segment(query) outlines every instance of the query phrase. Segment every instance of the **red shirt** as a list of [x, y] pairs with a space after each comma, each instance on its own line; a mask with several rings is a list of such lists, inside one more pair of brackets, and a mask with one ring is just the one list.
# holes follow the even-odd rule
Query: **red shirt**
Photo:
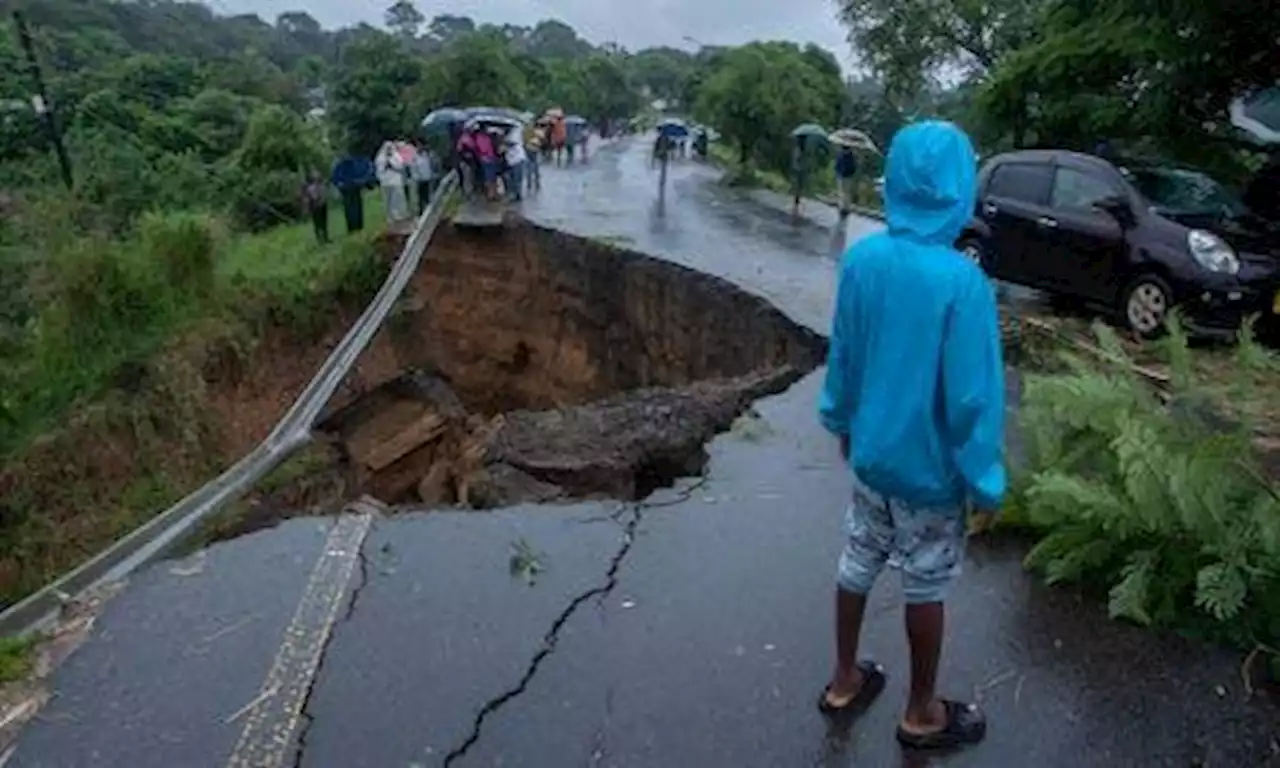
[[486, 132], [480, 131], [475, 133], [473, 140], [478, 157], [483, 160], [489, 160], [496, 159], [496, 154], [492, 139]]

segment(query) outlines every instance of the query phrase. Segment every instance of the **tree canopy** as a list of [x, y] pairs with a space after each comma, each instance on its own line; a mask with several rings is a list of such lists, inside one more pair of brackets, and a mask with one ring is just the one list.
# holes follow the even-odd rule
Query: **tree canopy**
[[1235, 96], [1280, 82], [1280, 58], [1275, 52], [1280, 33], [1280, 13], [1259, 13], [1255, 4], [1239, 2], [1203, 3], [1183, 0], [837, 0], [852, 45], [881, 87], [891, 111], [941, 92], [964, 93], [963, 106], [954, 113], [987, 147], [1041, 145], [1088, 149], [1104, 138], [1143, 152], [1235, 172], [1242, 156], [1242, 138], [1228, 123], [1228, 104]]
[[[372, 153], [385, 138], [412, 136], [421, 117], [436, 106], [488, 104], [534, 110], [557, 105], [597, 122], [629, 117], [650, 97], [678, 98], [692, 68], [693, 56], [675, 49], [655, 49], [634, 55], [614, 44], [594, 45], [561, 21], [548, 19], [531, 26], [480, 24], [466, 16], [443, 14], [427, 20], [412, 0], [388, 1], [382, 19], [385, 29], [363, 24], [330, 31], [303, 10], [283, 12], [270, 21], [252, 15], [222, 16], [201, 3], [181, 0], [105, 3], [94, 0], [47, 0], [31, 5], [26, 15], [81, 192], [80, 198], [106, 205], [115, 224], [125, 227], [148, 205], [237, 209], [237, 197], [264, 192], [243, 183], [244, 159], [255, 156], [253, 126], [306, 126], [310, 149], [290, 156], [300, 167], [349, 151]], [[0, 190], [57, 184], [45, 133], [29, 103], [32, 88], [11, 20], [0, 20]], [[283, 198], [272, 203], [275, 211], [287, 208]], [[272, 161], [271, 173], [289, 171]]]

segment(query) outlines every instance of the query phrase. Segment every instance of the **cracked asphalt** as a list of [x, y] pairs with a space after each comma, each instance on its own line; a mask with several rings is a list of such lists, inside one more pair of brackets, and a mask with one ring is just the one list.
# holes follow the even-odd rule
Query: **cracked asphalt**
[[[904, 755], [892, 740], [907, 672], [897, 580], [887, 577], [871, 596], [863, 649], [887, 666], [891, 683], [883, 699], [849, 731], [830, 731], [813, 706], [830, 668], [831, 593], [848, 478], [832, 441], [815, 422], [813, 410], [820, 374], [814, 373], [787, 392], [757, 403], [755, 429], [725, 433], [710, 444], [708, 473], [635, 505], [604, 502], [471, 513], [409, 513], [375, 519], [360, 542], [357, 565], [334, 595], [342, 599], [306, 687], [305, 705], [273, 754], [304, 767], [513, 766], [1232, 766], [1280, 765], [1276, 710], [1242, 692], [1239, 654], [1111, 622], [1098, 600], [1042, 586], [1021, 571], [1022, 545], [1014, 541], [975, 542], [950, 605], [942, 684], [947, 694], [980, 699], [992, 722], [985, 745], [947, 758]], [[92, 639], [54, 675], [54, 698], [21, 739], [11, 766], [227, 766], [251, 718], [279, 693], [263, 688], [302, 611], [299, 602], [332, 552], [333, 519], [301, 519], [144, 570], [103, 612]], [[834, 286], [833, 259], [846, 243], [878, 225], [854, 218], [839, 232], [815, 222], [794, 227], [773, 206], [707, 184], [712, 171], [691, 162], [675, 164], [661, 212], [643, 142], [624, 142], [598, 150], [588, 165], [544, 171], [544, 192], [525, 209], [535, 221], [626, 245], [724, 276], [772, 300], [799, 322], [824, 329]], [[531, 583], [511, 571], [516, 552], [535, 567]]]

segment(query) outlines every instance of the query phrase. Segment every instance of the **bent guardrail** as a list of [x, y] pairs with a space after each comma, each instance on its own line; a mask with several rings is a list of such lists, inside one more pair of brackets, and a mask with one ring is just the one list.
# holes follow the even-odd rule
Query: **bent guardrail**
[[453, 171], [444, 178], [432, 203], [420, 218], [383, 285], [279, 422], [261, 443], [224, 472], [76, 568], [0, 613], [0, 635], [20, 634], [39, 629], [56, 614], [64, 602], [100, 583], [114, 581], [171, 550], [225, 504], [239, 497], [310, 439], [311, 430], [322, 410], [382, 324], [393, 305], [413, 275], [459, 184]]

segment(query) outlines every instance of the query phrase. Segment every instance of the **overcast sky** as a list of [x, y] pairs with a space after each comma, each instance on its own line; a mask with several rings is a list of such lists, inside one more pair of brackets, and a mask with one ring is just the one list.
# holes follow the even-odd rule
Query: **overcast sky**
[[[509, 23], [530, 26], [542, 19], [556, 18], [575, 28], [581, 36], [597, 44], [615, 41], [632, 50], [657, 45], [694, 49], [698, 46], [683, 38], [690, 37], [704, 45], [738, 44], [754, 40], [781, 39], [815, 43], [833, 52], [847, 69], [852, 59], [843, 29], [836, 20], [834, 0], [417, 0], [416, 5], [427, 19], [442, 13], [470, 16], [478, 22]], [[390, 0], [204, 0], [219, 13], [256, 13], [269, 21], [287, 10], [305, 10], [327, 27], [345, 26], [361, 21], [380, 25], [385, 8], [391, 4]]]

